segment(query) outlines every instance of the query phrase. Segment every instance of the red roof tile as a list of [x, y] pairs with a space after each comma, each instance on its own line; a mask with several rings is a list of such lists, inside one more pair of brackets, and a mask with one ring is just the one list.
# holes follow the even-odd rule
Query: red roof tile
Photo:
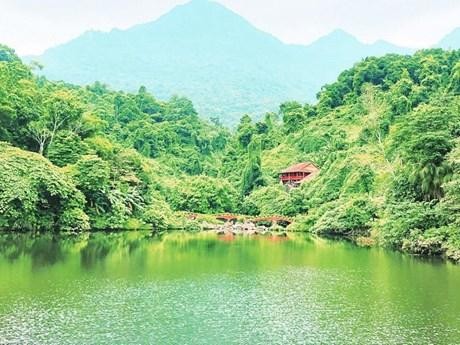
[[286, 173], [303, 172], [307, 172], [311, 173], [319, 171], [319, 170], [313, 163], [307, 162], [302, 162], [304, 163], [300, 163], [293, 165], [286, 169], [280, 172], [282, 173]]

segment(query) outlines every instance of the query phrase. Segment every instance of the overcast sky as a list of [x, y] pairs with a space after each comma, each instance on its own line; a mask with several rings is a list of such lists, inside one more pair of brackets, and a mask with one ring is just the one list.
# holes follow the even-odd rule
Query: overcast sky
[[[217, 0], [221, 3], [244, 17], [257, 27], [274, 35], [286, 43], [306, 44], [337, 28], [341, 28], [365, 42], [372, 42], [379, 39], [383, 39], [399, 45], [416, 48], [431, 46], [447, 33], [460, 26], [460, 0]], [[188, 1], [180, 0], [0, 0], [0, 42], [13, 47], [20, 55], [37, 54], [50, 47], [67, 41], [90, 29], [107, 31], [113, 28], [124, 29], [136, 24], [154, 20], [177, 5]]]

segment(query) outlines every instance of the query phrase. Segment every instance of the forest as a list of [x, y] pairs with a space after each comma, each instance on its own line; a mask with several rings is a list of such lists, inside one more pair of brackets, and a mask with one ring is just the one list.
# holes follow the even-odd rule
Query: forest
[[[416, 254], [442, 256], [460, 262], [460, 50], [445, 51], [441, 49], [421, 50], [412, 55], [390, 55], [366, 58], [340, 74], [337, 80], [321, 89], [314, 104], [304, 104], [290, 100], [280, 105], [277, 112], [266, 114], [257, 121], [244, 113], [236, 129], [226, 129], [217, 117], [208, 121], [200, 118], [191, 100], [177, 95], [166, 101], [157, 99], [142, 85], [136, 93], [119, 92], [100, 82], [85, 87], [50, 81], [33, 73], [43, 67], [36, 63], [24, 64], [10, 47], [0, 46], [0, 231], [71, 231], [184, 228], [193, 230], [199, 228], [197, 222], [186, 218], [185, 212], [212, 214], [227, 212], [249, 215], [287, 215], [295, 220], [288, 230], [350, 239], [361, 245], [377, 245]], [[278, 173], [289, 165], [305, 161], [314, 162], [320, 169], [319, 176], [290, 191], [279, 183]]]

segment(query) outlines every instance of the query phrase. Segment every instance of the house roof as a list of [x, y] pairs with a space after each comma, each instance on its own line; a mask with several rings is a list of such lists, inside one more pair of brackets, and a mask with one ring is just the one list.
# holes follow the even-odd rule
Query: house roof
[[309, 162], [302, 162], [304, 163], [300, 163], [293, 165], [282, 171], [280, 172], [283, 173], [287, 173], [302, 172], [306, 172], [311, 173], [316, 172], [319, 170], [313, 163]]

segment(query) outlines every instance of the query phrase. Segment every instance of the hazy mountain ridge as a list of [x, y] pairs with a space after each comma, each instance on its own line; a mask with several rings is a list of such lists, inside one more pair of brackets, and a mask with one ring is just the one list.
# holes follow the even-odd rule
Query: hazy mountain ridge
[[322, 85], [333, 81], [341, 71], [367, 56], [377, 56], [389, 53], [411, 53], [411, 50], [380, 41], [373, 44], [364, 44], [342, 30], [337, 30], [307, 46], [285, 44], [273, 36], [255, 28], [245, 19], [217, 3], [204, 0], [195, 0], [187, 4], [178, 6], [154, 22], [138, 25], [126, 30], [113, 30], [107, 33], [90, 31], [67, 43], [47, 50], [43, 55], [34, 58], [45, 66], [43, 72], [48, 78], [80, 84], [87, 84], [98, 80], [117, 88], [133, 91], [144, 85], [158, 97], [163, 99], [175, 94], [184, 95], [192, 99], [200, 113], [205, 116], [220, 116], [223, 122], [231, 125], [244, 113], [259, 115], [264, 112], [276, 109], [279, 103], [288, 99], [312, 101]]
[[442, 39], [436, 46], [436, 47], [446, 49], [456, 49], [460, 48], [460, 28], [457, 28], [451, 32]]

